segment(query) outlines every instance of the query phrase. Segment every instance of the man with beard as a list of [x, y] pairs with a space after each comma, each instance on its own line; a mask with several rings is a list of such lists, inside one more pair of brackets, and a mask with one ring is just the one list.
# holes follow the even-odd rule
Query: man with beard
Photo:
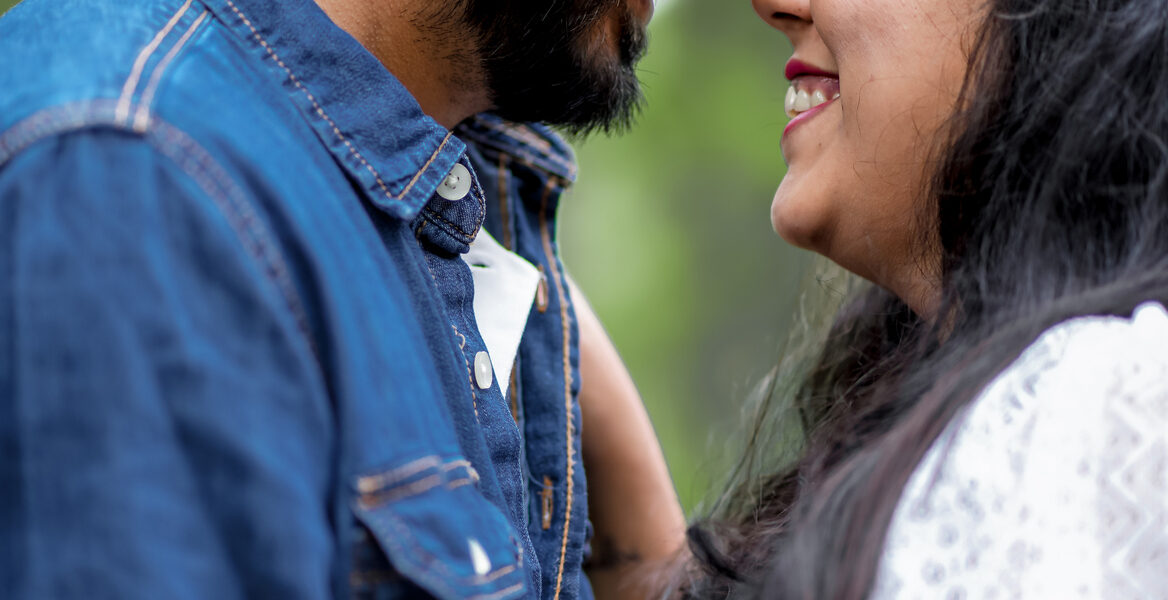
[[[620, 565], [664, 553], [675, 545], [682, 521], [650, 427], [611, 345], [561, 267], [555, 237], [556, 204], [576, 173], [569, 149], [540, 121], [580, 133], [627, 126], [640, 99], [633, 66], [642, 52], [651, 0], [26, 0], [0, 22], [0, 312], [0, 578], [7, 598], [587, 598], [593, 594], [581, 568], [589, 552], [589, 503], [595, 506], [597, 583], [620, 591]], [[583, 462], [598, 466], [586, 481]]]

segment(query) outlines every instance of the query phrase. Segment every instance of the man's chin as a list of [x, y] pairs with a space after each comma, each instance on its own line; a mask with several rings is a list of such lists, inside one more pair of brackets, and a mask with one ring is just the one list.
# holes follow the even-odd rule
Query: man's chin
[[628, 78], [600, 89], [594, 88], [570, 98], [555, 98], [540, 106], [534, 106], [527, 100], [514, 103], [502, 103], [493, 111], [503, 118], [515, 121], [537, 121], [559, 129], [573, 138], [581, 138], [598, 133], [613, 135], [625, 132], [632, 126], [640, 111], [643, 102], [639, 84], [630, 71]]
[[635, 66], [645, 52], [646, 34], [644, 22], [634, 10], [644, 0], [612, 0], [610, 7], [595, 14], [595, 20], [581, 29], [575, 29], [562, 22], [553, 22], [549, 28], [540, 29], [520, 47], [516, 45], [519, 37], [515, 32], [497, 27], [488, 30], [492, 35], [486, 36], [488, 45], [501, 50], [495, 54], [496, 60], [487, 60], [488, 76], [497, 115], [513, 121], [538, 121], [561, 129], [574, 137], [602, 131], [609, 134], [622, 132], [630, 127], [639, 111], [642, 97]]
[[625, 132], [632, 126], [643, 104], [643, 95], [632, 60], [628, 62], [611, 51], [600, 53], [590, 52], [588, 64], [573, 63], [571, 67], [556, 69], [555, 76], [532, 72], [530, 80], [539, 82], [520, 94], [512, 94], [503, 88], [496, 97], [496, 113], [503, 118], [516, 121], [538, 121], [560, 129], [572, 137], [582, 137], [601, 132], [611, 135]]

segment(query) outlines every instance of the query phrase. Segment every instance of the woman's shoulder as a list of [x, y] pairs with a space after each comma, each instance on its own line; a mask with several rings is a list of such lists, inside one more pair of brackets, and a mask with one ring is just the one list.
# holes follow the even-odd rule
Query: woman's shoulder
[[1088, 598], [1111, 597], [1156, 597], [1168, 588], [1168, 351], [1168, 310], [1151, 302], [1138, 308], [1131, 318], [1081, 316], [1046, 330], [1011, 366], [1004, 370], [937, 440], [906, 485], [888, 534], [874, 598], [1014, 597]]
[[[1042, 397], [1047, 393], [1071, 392], [1080, 397], [1092, 396], [1106, 398], [1131, 393], [1143, 395], [1168, 387], [1168, 380], [1162, 376], [1168, 371], [1168, 355], [1165, 351], [1168, 340], [1168, 312], [1162, 304], [1151, 302], [1139, 306], [1130, 318], [1110, 316], [1084, 316], [1065, 321], [1047, 330], [1009, 367], [988, 386], [978, 403], [1003, 395]], [[1016, 389], [1019, 382], [1027, 384], [1022, 390]], [[1139, 384], [1152, 384], [1151, 390]]]

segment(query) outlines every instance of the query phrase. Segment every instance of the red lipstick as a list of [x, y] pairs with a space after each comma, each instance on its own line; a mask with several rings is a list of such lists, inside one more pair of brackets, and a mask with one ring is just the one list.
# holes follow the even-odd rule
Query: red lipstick
[[832, 104], [839, 95], [839, 80], [837, 74], [793, 58], [785, 66], [785, 77], [793, 83], [785, 102], [787, 114], [791, 113], [795, 90], [798, 90], [804, 99], [810, 93], [822, 94], [828, 100], [811, 108], [800, 112], [791, 119], [784, 131], [784, 139], [793, 128], [817, 114]]
[[785, 75], [786, 79], [791, 80], [801, 75], [809, 75], [838, 78], [838, 74], [829, 72], [799, 60], [792, 58], [786, 63], [785, 70]]

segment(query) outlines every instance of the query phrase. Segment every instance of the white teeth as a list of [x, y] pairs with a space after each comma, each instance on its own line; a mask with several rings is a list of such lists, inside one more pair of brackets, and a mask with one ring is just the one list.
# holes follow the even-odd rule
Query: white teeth
[[824, 91], [820, 90], [816, 90], [810, 93], [804, 90], [799, 90], [793, 85], [788, 88], [784, 103], [784, 108], [787, 116], [792, 118], [801, 113], [826, 103], [839, 98], [840, 94], [837, 92], [829, 99]]
[[808, 93], [803, 90], [797, 90], [794, 106], [795, 112], [799, 113], [807, 111], [811, 108], [811, 99]]

